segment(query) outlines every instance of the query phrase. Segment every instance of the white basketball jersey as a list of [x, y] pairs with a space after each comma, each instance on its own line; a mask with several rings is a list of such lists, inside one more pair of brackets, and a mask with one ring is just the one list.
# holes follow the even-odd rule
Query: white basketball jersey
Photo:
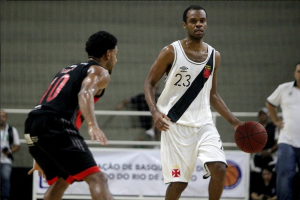
[[215, 50], [208, 44], [208, 56], [205, 61], [198, 63], [191, 60], [186, 56], [180, 41], [176, 41], [171, 44], [173, 46], [175, 54], [173, 65], [165, 81], [165, 87], [160, 96], [157, 102], [157, 106], [159, 110], [170, 118], [172, 122], [188, 126], [198, 127], [209, 123], [213, 123], [211, 110], [210, 107], [210, 92], [212, 85], [213, 75], [215, 63]]

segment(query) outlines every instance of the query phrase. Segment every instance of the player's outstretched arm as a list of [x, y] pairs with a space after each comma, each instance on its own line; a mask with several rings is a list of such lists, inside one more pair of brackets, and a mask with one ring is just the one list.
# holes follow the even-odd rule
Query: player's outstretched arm
[[228, 108], [225, 103], [222, 99], [217, 92], [217, 73], [219, 68], [221, 57], [219, 52], [217, 51], [216, 50], [215, 59], [215, 67], [213, 75], [213, 81], [212, 88], [210, 94], [210, 103], [217, 112], [227, 121], [233, 126], [235, 130], [236, 130], [239, 125], [242, 124], [232, 113]]
[[108, 84], [110, 80], [110, 76], [108, 71], [105, 69], [99, 66], [91, 66], [89, 70], [88, 69], [88, 74], [86, 78], [84, 79], [82, 83], [80, 92], [78, 94], [79, 106], [82, 114], [88, 126], [88, 132], [90, 136], [92, 141], [96, 140], [96, 141], [101, 143], [103, 145], [107, 145], [107, 139], [104, 133], [99, 129], [94, 112], [94, 96], [105, 88]]
[[160, 53], [158, 57], [153, 64], [151, 68], [147, 78], [144, 85], [144, 91], [146, 100], [153, 118], [153, 121], [155, 125], [158, 129], [162, 131], [166, 131], [168, 128], [168, 123], [164, 120], [170, 120], [167, 116], [159, 111], [156, 105], [155, 96], [155, 86], [166, 72], [167, 75], [169, 71], [174, 59], [174, 51], [173, 47], [170, 45], [166, 47], [160, 52]]

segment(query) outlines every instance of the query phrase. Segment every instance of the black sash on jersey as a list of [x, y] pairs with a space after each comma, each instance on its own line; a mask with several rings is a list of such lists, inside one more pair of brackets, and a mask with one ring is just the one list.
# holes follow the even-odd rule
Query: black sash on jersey
[[[204, 73], [205, 67], [203, 69], [196, 78], [191, 85], [187, 90], [175, 104], [169, 111], [167, 115], [171, 120], [173, 122], [177, 122], [178, 120], [183, 114], [194, 100], [197, 96], [204, 86], [209, 77], [207, 78], [204, 77]], [[211, 66], [210, 72], [212, 76], [213, 68], [214, 54], [214, 50], [213, 50], [208, 61], [206, 65]]]

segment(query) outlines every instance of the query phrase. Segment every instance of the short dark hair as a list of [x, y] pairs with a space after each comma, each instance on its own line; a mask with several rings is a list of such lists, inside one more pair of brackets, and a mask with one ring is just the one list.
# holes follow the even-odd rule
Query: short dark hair
[[96, 33], [95, 33], [89, 37], [88, 42], [87, 40], [85, 49], [88, 54], [88, 56], [90, 56], [98, 58], [102, 57], [107, 51], [107, 50], [111, 50], [115, 48], [117, 44], [117, 38], [113, 35], [105, 31], [100, 31]]
[[187, 14], [189, 10], [204, 10], [206, 14], [206, 18], [207, 17], [207, 13], [205, 9], [203, 7], [196, 5], [191, 5], [193, 6], [189, 6], [188, 9], [187, 7], [183, 14], [183, 22], [187, 23]]

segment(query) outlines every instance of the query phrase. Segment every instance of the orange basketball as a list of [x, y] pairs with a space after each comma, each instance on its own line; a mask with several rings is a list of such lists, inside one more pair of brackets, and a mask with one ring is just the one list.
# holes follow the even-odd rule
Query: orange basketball
[[264, 147], [267, 142], [268, 137], [265, 129], [264, 126], [257, 122], [253, 121], [246, 121], [236, 129], [234, 137], [235, 142], [239, 149], [247, 153], [253, 153], [261, 151]]

